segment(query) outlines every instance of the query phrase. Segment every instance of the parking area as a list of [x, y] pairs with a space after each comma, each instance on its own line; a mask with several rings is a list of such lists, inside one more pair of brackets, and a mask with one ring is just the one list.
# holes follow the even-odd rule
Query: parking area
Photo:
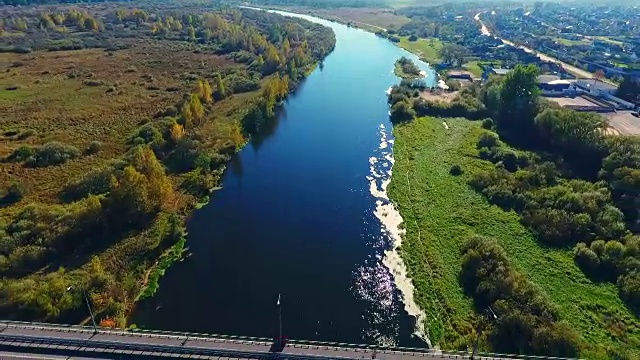
[[619, 134], [626, 135], [640, 135], [640, 118], [636, 117], [632, 115], [631, 111], [618, 111], [618, 112], [603, 114], [607, 117], [612, 128], [618, 131]]
[[600, 105], [595, 104], [584, 98], [580, 96], [576, 96], [574, 97], [544, 97], [548, 100], [554, 102], [563, 107], [571, 106], [582, 107], [592, 107], [596, 108]]

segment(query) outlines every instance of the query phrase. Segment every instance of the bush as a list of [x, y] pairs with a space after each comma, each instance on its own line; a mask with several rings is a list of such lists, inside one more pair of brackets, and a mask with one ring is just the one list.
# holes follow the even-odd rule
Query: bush
[[492, 130], [494, 126], [494, 122], [492, 119], [488, 118], [482, 121], [482, 126], [483, 128], [488, 130]]
[[391, 118], [392, 122], [399, 122], [411, 120], [417, 115], [411, 104], [405, 101], [400, 101], [392, 106], [391, 111]]
[[413, 35], [409, 36], [408, 40], [412, 42], [414, 42], [418, 40], [418, 37], [416, 35]]
[[477, 142], [477, 147], [478, 149], [485, 148], [489, 148], [489, 149], [499, 145], [500, 141], [498, 137], [499, 136], [492, 132], [484, 132], [479, 138]]
[[31, 129], [30, 129], [19, 134], [18, 139], [20, 140], [24, 140], [28, 138], [36, 135], [37, 133], [35, 130]]
[[454, 176], [458, 176], [463, 174], [463, 171], [460, 165], [456, 164], [452, 166], [449, 172], [450, 172], [450, 174]]
[[46, 144], [39, 148], [29, 164], [36, 167], [42, 167], [62, 164], [79, 156], [80, 152], [77, 148], [59, 143], [59, 142], [54, 141]]
[[12, 152], [7, 159], [8, 161], [15, 162], [22, 162], [30, 160], [35, 154], [36, 152], [34, 149], [28, 146], [24, 145], [23, 145], [18, 148]]
[[619, 277], [617, 284], [622, 298], [629, 302], [633, 306], [637, 308], [640, 307], [640, 273], [636, 272], [628, 274]]
[[460, 81], [454, 79], [450, 79], [446, 81], [446, 84], [449, 90], [452, 91], [456, 91], [460, 90], [462, 86], [460, 82]]
[[93, 170], [88, 173], [78, 180], [73, 181], [65, 185], [60, 195], [61, 200], [68, 202], [76, 201], [88, 196], [91, 194], [96, 195], [104, 194], [108, 192], [110, 188], [111, 177], [117, 174], [116, 169], [124, 164], [122, 164], [112, 167], [107, 167], [100, 169]]
[[[136, 133], [133, 137], [132, 143], [135, 145], [140, 144], [147, 144], [151, 143], [156, 144], [161, 144], [164, 140], [162, 135], [159, 130], [155, 128], [152, 124], [146, 124], [138, 129]], [[143, 140], [137, 140], [141, 138]]]
[[83, 85], [88, 86], [100, 86], [105, 85], [105, 82], [102, 80], [88, 79], [86, 79], [82, 81]]
[[4, 196], [0, 199], [0, 203], [5, 204], [12, 204], [17, 202], [21, 200], [24, 196], [26, 192], [24, 187], [21, 183], [13, 182], [6, 190]]
[[504, 250], [494, 239], [477, 236], [467, 241], [462, 250], [462, 265], [460, 279], [466, 293], [472, 296], [478, 309], [485, 309], [490, 305], [497, 316], [488, 338], [494, 350], [499, 352], [574, 357], [578, 354], [579, 339], [576, 332], [565, 323], [559, 320], [559, 314], [542, 291], [513, 268]]
[[87, 149], [87, 152], [90, 154], [94, 154], [100, 151], [102, 147], [102, 143], [98, 141], [92, 141], [89, 145]]
[[591, 272], [599, 268], [600, 264], [600, 260], [597, 254], [592, 250], [584, 243], [578, 243], [574, 250], [574, 258], [578, 266], [586, 272]]

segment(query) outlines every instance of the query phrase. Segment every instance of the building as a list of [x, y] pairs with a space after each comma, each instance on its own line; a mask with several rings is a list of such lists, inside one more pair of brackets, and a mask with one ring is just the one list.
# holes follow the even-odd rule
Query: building
[[464, 80], [469, 81], [473, 81], [474, 79], [471, 73], [466, 71], [449, 71], [447, 74], [447, 79]]
[[509, 71], [510, 73], [511, 69], [499, 68], [493, 68], [489, 69], [489, 75], [496, 75], [501, 76], [506, 75]]
[[568, 95], [572, 96], [576, 94], [575, 87], [571, 81], [561, 79], [560, 76], [554, 75], [539, 75], [537, 81], [538, 79], [538, 84], [541, 91], [542, 95], [549, 96], [559, 96]]
[[614, 95], [617, 90], [617, 86], [606, 83], [599, 80], [593, 79], [578, 79], [575, 83], [576, 87], [589, 93], [595, 96]]

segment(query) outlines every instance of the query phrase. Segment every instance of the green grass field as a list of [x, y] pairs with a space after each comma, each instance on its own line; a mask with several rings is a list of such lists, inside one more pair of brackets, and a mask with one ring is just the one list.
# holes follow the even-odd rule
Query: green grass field
[[435, 38], [431, 38], [427, 39], [421, 38], [414, 42], [408, 40], [408, 37], [400, 37], [400, 42], [397, 44], [401, 47], [409, 51], [414, 53], [419, 56], [423, 59], [430, 63], [435, 63], [439, 62], [439, 52], [443, 45], [443, 44], [439, 39]]
[[471, 73], [478, 78], [482, 76], [483, 71], [481, 67], [479, 65], [478, 61], [471, 61], [464, 64], [463, 63], [463, 68]]
[[[421, 118], [409, 123], [393, 127], [396, 140], [394, 147], [395, 163], [389, 193], [403, 217], [407, 232], [402, 245], [402, 254], [416, 289], [416, 302], [427, 314], [430, 337], [443, 348], [460, 348], [471, 343], [473, 308], [471, 299], [464, 295], [458, 281], [458, 275], [461, 265], [459, 248], [468, 238], [476, 234], [493, 237], [501, 243], [516, 268], [544, 290], [558, 308], [562, 318], [566, 320], [580, 333], [583, 344], [582, 358], [605, 358], [605, 348], [626, 345], [633, 349], [640, 349], [640, 321], [620, 300], [614, 283], [595, 283], [587, 278], [575, 264], [570, 250], [542, 247], [521, 223], [517, 214], [489, 204], [485, 198], [466, 184], [473, 173], [492, 167], [491, 163], [478, 158], [475, 143], [483, 130], [479, 123], [463, 119], [447, 119], [448, 129], [442, 124], [442, 119]], [[454, 163], [463, 167], [464, 175], [456, 177], [448, 173]]]

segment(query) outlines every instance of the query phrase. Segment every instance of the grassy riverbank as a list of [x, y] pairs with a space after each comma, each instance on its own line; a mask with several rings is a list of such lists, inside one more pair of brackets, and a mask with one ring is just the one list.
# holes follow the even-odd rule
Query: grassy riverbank
[[[394, 147], [395, 163], [389, 193], [403, 217], [407, 231], [401, 251], [416, 289], [416, 302], [427, 313], [429, 334], [433, 342], [445, 349], [467, 347], [474, 337], [473, 305], [471, 299], [463, 294], [458, 278], [461, 267], [460, 246], [473, 235], [483, 235], [497, 239], [509, 256], [515, 268], [543, 290], [558, 308], [561, 317], [577, 330], [581, 337], [582, 349], [581, 358], [605, 358], [606, 348], [619, 346], [624, 343], [632, 347], [638, 344], [638, 320], [619, 299], [615, 284], [593, 282], [574, 263], [571, 250], [543, 247], [521, 223], [517, 214], [489, 204], [484, 197], [468, 186], [468, 181], [475, 172], [493, 167], [491, 163], [477, 157], [476, 142], [483, 130], [480, 123], [462, 119], [447, 119], [448, 130], [442, 123], [442, 119], [420, 118], [406, 124], [394, 126], [396, 140]], [[452, 165], [461, 165], [464, 172], [460, 177], [449, 174]]]

